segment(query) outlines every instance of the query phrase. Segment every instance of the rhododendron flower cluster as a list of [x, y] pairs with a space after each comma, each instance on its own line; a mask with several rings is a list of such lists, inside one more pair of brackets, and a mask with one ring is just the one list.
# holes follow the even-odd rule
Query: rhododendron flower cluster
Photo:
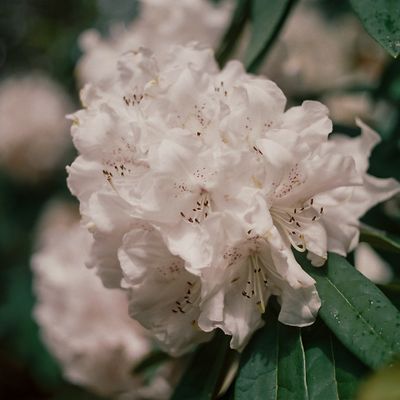
[[39, 225], [37, 243], [38, 248], [32, 259], [32, 266], [34, 274], [34, 288], [38, 301], [34, 310], [34, 315], [40, 327], [44, 343], [59, 362], [66, 378], [73, 383], [82, 385], [99, 394], [113, 398], [146, 399], [165, 399], [169, 397], [173, 384], [179, 376], [180, 361], [169, 362], [160, 367], [152, 380], [147, 384], [144, 376], [132, 373], [132, 368], [149, 355], [153, 346], [151, 335], [137, 322], [129, 318], [127, 311], [128, 305], [124, 291], [116, 289], [112, 291], [104, 288], [94, 271], [86, 269], [84, 264], [92, 241], [90, 234], [80, 226], [76, 218], [76, 210], [65, 203], [55, 203], [46, 209]]
[[174, 46], [161, 62], [147, 49], [124, 54], [119, 60], [113, 81], [99, 86], [87, 85], [82, 92], [83, 109], [71, 116], [73, 123], [72, 134], [79, 156], [69, 168], [68, 184], [72, 193], [78, 197], [83, 221], [94, 237], [89, 264], [96, 269], [106, 287], [125, 287], [129, 292], [130, 314], [152, 333], [166, 350], [173, 354], [185, 353], [196, 343], [208, 340], [217, 327], [232, 336], [231, 348], [242, 349], [255, 330], [262, 326], [269, 297], [276, 296], [281, 306], [279, 320], [283, 323], [300, 327], [313, 324], [320, 306], [320, 300], [313, 280], [296, 261], [294, 252], [305, 252], [315, 266], [323, 266], [329, 250], [344, 255], [358, 244], [359, 218], [372, 206], [399, 191], [399, 184], [391, 179], [378, 179], [366, 174], [369, 154], [379, 136], [360, 121], [361, 136], [351, 139], [339, 136], [328, 140], [332, 127], [327, 108], [319, 102], [309, 101], [286, 110], [286, 98], [276, 84], [264, 78], [247, 74], [239, 62], [231, 61], [221, 71], [216, 64], [212, 51], [196, 45]]

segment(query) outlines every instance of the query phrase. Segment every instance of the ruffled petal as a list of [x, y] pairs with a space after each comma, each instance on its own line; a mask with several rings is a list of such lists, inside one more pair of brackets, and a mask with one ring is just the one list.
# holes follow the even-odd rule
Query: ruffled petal
[[133, 229], [124, 236], [123, 243], [118, 253], [126, 284], [129, 290], [129, 309], [130, 315], [153, 333], [162, 348], [174, 355], [180, 355], [192, 349], [196, 344], [210, 339], [210, 335], [203, 332], [198, 328], [197, 322], [200, 312], [199, 306], [201, 293], [201, 284], [199, 278], [186, 271], [183, 260], [169, 252], [160, 235], [156, 229], [150, 227], [144, 230], [140, 228]]
[[[316, 289], [314, 279], [309, 276], [301, 267], [295, 259], [292, 251], [285, 243], [276, 229], [273, 227], [267, 237], [270, 247], [270, 255], [264, 252], [263, 255], [265, 264], [269, 265], [271, 270], [271, 281], [273, 285], [272, 293], [277, 295], [281, 306], [279, 317], [279, 321], [288, 325], [303, 327], [311, 324], [315, 321], [321, 302]], [[269, 256], [273, 259], [271, 261], [267, 260]]]

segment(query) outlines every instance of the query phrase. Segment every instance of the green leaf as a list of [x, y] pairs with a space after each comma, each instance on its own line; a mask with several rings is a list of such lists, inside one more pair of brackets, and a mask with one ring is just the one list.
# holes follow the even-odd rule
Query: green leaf
[[233, 51], [239, 42], [239, 38], [247, 21], [249, 15], [250, 9], [250, 0], [236, 0], [237, 4], [229, 25], [221, 41], [221, 43], [216, 53], [216, 59], [221, 67], [224, 65], [229, 58], [229, 56]]
[[325, 325], [318, 319], [314, 325], [302, 330], [303, 341], [306, 355], [307, 375], [307, 380], [310, 399], [327, 399], [353, 400], [361, 379], [367, 371], [366, 367], [338, 341]]
[[323, 324], [320, 320], [312, 327], [300, 329], [283, 325], [278, 322], [276, 317], [269, 308], [265, 327], [257, 332], [244, 351], [235, 387], [235, 400], [318, 400], [322, 399], [331, 400], [350, 400], [354, 394], [358, 385], [358, 380], [365, 372], [365, 367], [340, 344]]
[[326, 332], [325, 335], [320, 335], [316, 337], [313, 337], [306, 349], [306, 369], [307, 383], [309, 390], [309, 399], [313, 400], [326, 399], [339, 400], [339, 393], [334, 360], [332, 338], [330, 332]]
[[279, 327], [277, 319], [270, 314], [266, 321], [266, 325], [255, 334], [243, 353], [235, 386], [235, 399], [239, 400], [244, 399], [263, 399], [268, 400], [277, 399], [278, 381], [278, 372], [279, 344], [278, 333]]
[[293, 400], [309, 400], [306, 382], [305, 355], [301, 337], [300, 329], [287, 326], [280, 324], [271, 311], [267, 319], [265, 327], [255, 334], [254, 338], [247, 347], [243, 355], [240, 368], [235, 387], [235, 399]]
[[383, 231], [364, 225], [360, 228], [360, 241], [366, 242], [379, 249], [389, 251], [396, 252], [400, 252], [400, 238], [390, 235]]
[[350, 352], [331, 334], [330, 335], [332, 345], [335, 368], [335, 372], [339, 397], [340, 400], [353, 400], [359, 386], [361, 380], [365, 375], [368, 370], [366, 366]]
[[217, 387], [218, 381], [220, 380], [225, 359], [229, 346], [230, 337], [225, 335], [220, 331], [218, 331], [212, 341], [199, 347], [194, 355], [181, 380], [176, 388], [171, 400], [203, 400], [212, 399]]
[[278, 380], [279, 394], [277, 399], [282, 400], [293, 400], [310, 399], [308, 391], [308, 387], [306, 379], [306, 362], [304, 349], [302, 341], [300, 328], [290, 327], [279, 323], [278, 326], [279, 349], [278, 372]]
[[298, 256], [300, 262], [303, 267], [316, 281], [317, 287], [322, 303], [319, 314], [326, 324], [343, 344], [361, 360], [375, 370], [388, 362], [400, 351], [400, 313], [375, 285], [360, 273], [341, 256], [334, 254], [330, 254], [327, 263], [324, 267], [316, 268], [310, 265], [303, 254]]
[[397, 0], [350, 0], [351, 5], [361, 20], [365, 28], [372, 37], [378, 42], [395, 58], [400, 54], [400, 2]]
[[295, 2], [295, 0], [271, 0], [267, 1], [263, 0], [252, 0], [251, 11], [251, 36], [245, 57], [245, 63], [246, 67], [249, 72], [256, 72], [263, 60], [267, 52], [274, 40], [277, 36], [291, 8]]

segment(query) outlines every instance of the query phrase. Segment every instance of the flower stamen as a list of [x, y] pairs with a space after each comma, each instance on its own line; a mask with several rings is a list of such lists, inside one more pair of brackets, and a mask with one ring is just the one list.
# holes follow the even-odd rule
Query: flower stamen
[[314, 200], [312, 197], [308, 202], [304, 202], [302, 206], [294, 208], [274, 206], [270, 210], [273, 219], [275, 223], [286, 236], [291, 244], [297, 251], [302, 252], [306, 251], [306, 244], [304, 236], [302, 232], [305, 228], [314, 222], [319, 220], [325, 208], [321, 207], [317, 212], [313, 208]]
[[178, 313], [185, 314], [200, 301], [200, 287], [197, 282], [193, 282], [187, 281], [187, 288], [184, 295], [179, 298], [175, 301], [174, 306], [171, 311], [176, 314]]
[[199, 224], [203, 221], [208, 217], [211, 210], [211, 201], [209, 193], [203, 189], [202, 189], [199, 197], [194, 206], [191, 208], [192, 214], [188, 216], [182, 211], [180, 211], [180, 214], [183, 219], [190, 223], [196, 222], [195, 223]]

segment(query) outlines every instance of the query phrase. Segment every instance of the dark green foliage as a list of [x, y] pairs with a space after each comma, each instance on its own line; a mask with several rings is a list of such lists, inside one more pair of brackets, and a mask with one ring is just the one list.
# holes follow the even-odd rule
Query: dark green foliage
[[383, 293], [370, 281], [360, 273], [342, 257], [335, 254], [330, 254], [325, 267], [317, 268], [311, 266], [304, 256], [300, 258], [300, 262], [303, 267], [317, 282], [317, 289], [322, 302], [319, 314], [323, 320], [341, 342], [362, 361], [373, 369], [381, 367], [400, 352], [400, 338], [398, 334], [400, 327], [400, 313]]
[[221, 331], [217, 331], [212, 341], [203, 345], [194, 353], [193, 357], [173, 395], [171, 400], [207, 400], [215, 398], [218, 384], [223, 374], [223, 370], [224, 362], [226, 358], [229, 346], [230, 337], [224, 335]]
[[362, 364], [337, 341], [323, 323], [319, 321], [311, 327], [300, 329], [283, 325], [278, 322], [276, 313], [271, 308], [267, 311], [266, 326], [257, 332], [244, 352], [235, 387], [235, 398], [240, 400], [244, 399], [265, 400], [306, 400], [333, 399], [350, 400], [356, 391], [359, 380], [368, 369]]
[[371, 36], [377, 41], [395, 58], [400, 54], [400, 2], [397, 0], [350, 0], [351, 5], [360, 18], [364, 26]]

